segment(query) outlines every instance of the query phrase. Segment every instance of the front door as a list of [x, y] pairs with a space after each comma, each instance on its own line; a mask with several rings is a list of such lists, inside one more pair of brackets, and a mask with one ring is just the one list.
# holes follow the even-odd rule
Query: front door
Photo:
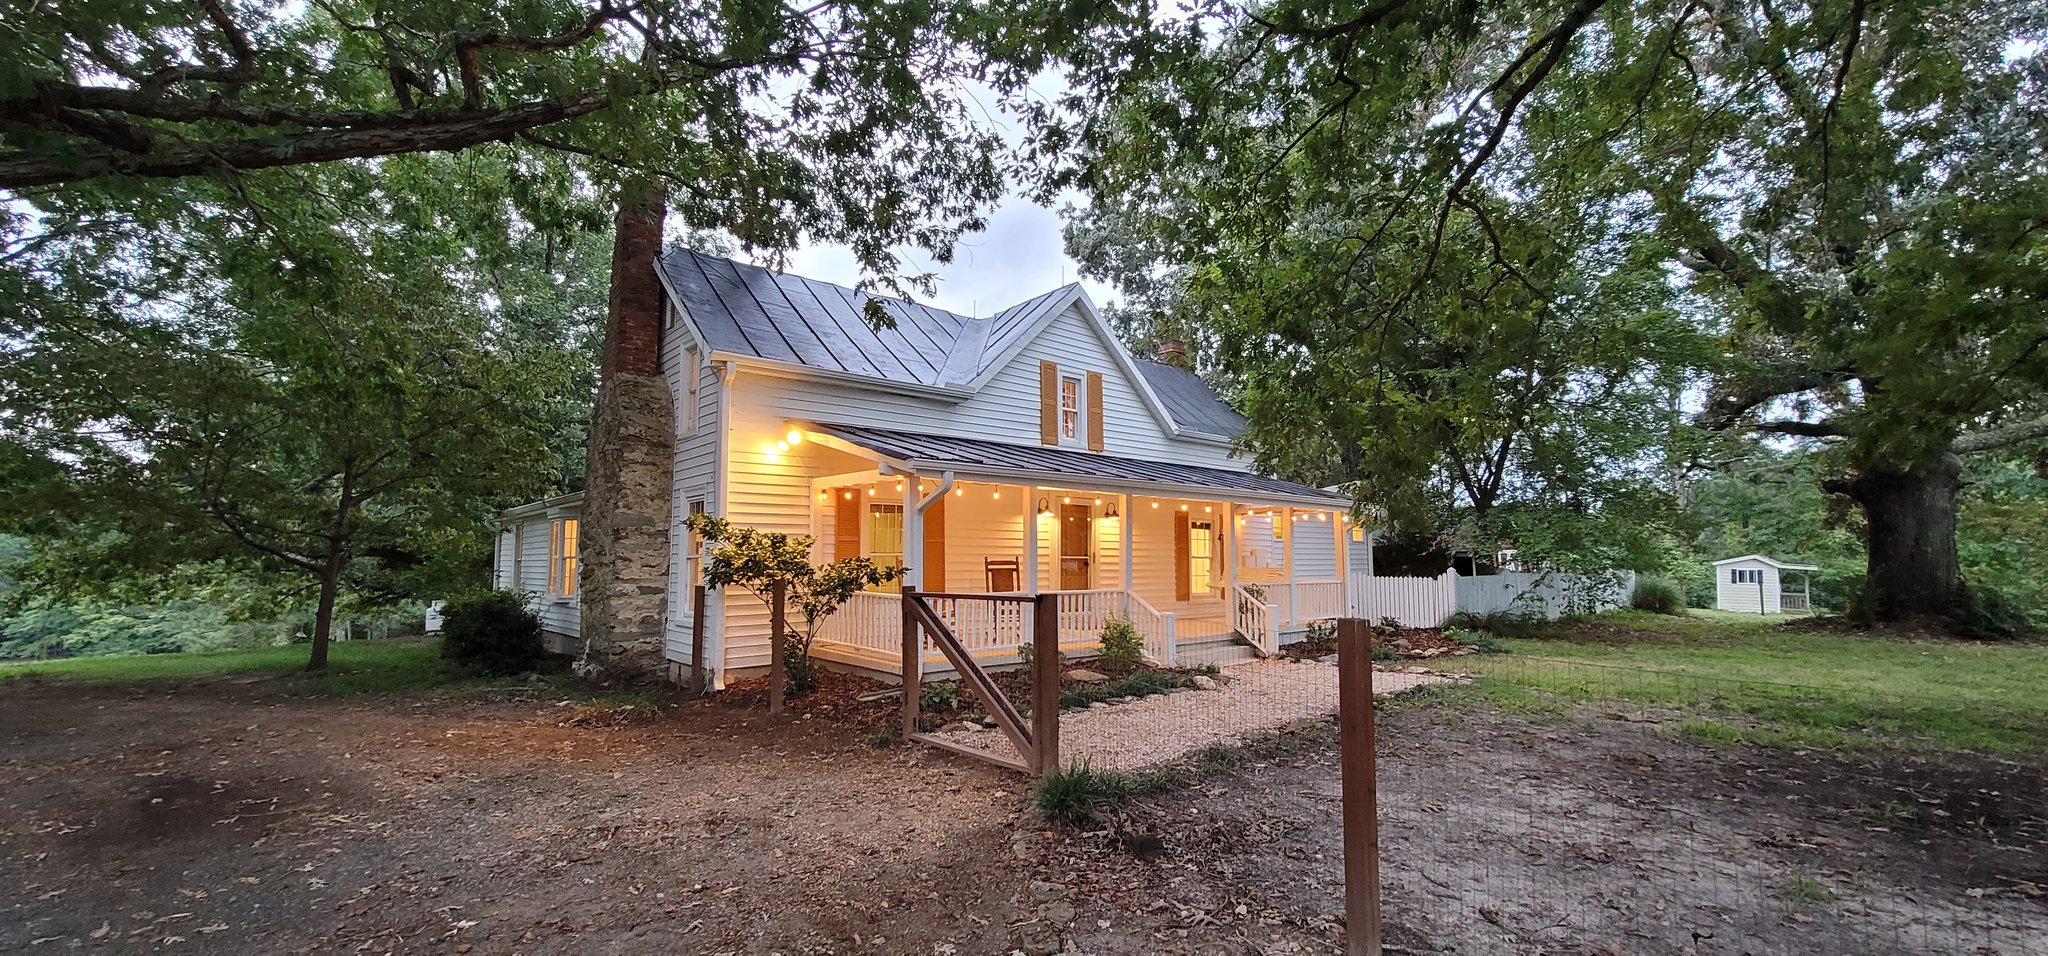
[[1212, 587], [1215, 569], [1213, 565], [1215, 530], [1213, 522], [1206, 520], [1194, 520], [1189, 522], [1189, 581], [1191, 597], [1206, 596]]
[[1091, 506], [1084, 504], [1062, 503], [1061, 508], [1061, 521], [1059, 541], [1060, 559], [1060, 589], [1065, 590], [1085, 590], [1090, 588], [1090, 549], [1092, 529]]

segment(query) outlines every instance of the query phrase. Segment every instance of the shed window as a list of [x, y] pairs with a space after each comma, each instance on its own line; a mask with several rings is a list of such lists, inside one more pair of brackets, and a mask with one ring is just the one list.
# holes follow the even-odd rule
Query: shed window
[[1083, 411], [1082, 382], [1079, 378], [1062, 376], [1060, 383], [1060, 439], [1062, 443], [1078, 442], [1082, 436], [1080, 430]]
[[1738, 584], [1762, 584], [1764, 580], [1762, 569], [1731, 569], [1731, 583]]
[[579, 521], [575, 519], [558, 519], [551, 522], [550, 545], [549, 594], [559, 597], [571, 597], [577, 593], [578, 547], [578, 531]]

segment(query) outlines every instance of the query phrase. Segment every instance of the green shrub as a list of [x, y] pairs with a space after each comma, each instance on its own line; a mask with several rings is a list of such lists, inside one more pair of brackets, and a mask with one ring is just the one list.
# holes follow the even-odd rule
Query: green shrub
[[1531, 637], [1541, 631], [1546, 623], [1541, 617], [1520, 608], [1508, 608], [1484, 613], [1461, 611], [1451, 616], [1446, 622], [1446, 626], [1464, 630], [1482, 631], [1501, 637]]
[[1685, 602], [1682, 588], [1675, 582], [1664, 577], [1645, 576], [1639, 578], [1631, 597], [1631, 606], [1635, 609], [1658, 614], [1675, 615], [1683, 613]]
[[1975, 586], [1968, 589], [1954, 618], [1954, 629], [1958, 636], [1975, 640], [1998, 641], [2025, 639], [2036, 635], [2035, 625], [2024, 610], [2004, 593], [1987, 587]]
[[1111, 616], [1105, 622], [1100, 634], [1101, 649], [1100, 658], [1102, 663], [1115, 666], [1137, 666], [1143, 659], [1143, 640], [1131, 620], [1120, 616]]
[[793, 636], [786, 641], [783, 656], [785, 679], [785, 693], [791, 696], [806, 694], [816, 690], [819, 685], [816, 664], [806, 651], [800, 640]]
[[926, 709], [950, 711], [957, 708], [959, 701], [957, 681], [940, 681], [924, 686], [921, 695], [921, 705]]
[[1507, 648], [1499, 643], [1495, 637], [1484, 633], [1469, 632], [1453, 627], [1446, 627], [1441, 632], [1443, 638], [1455, 644], [1485, 654], [1496, 654], [1507, 653]]
[[1040, 781], [1036, 798], [1037, 810], [1043, 820], [1073, 826], [1082, 826], [1099, 821], [1104, 813], [1120, 806], [1128, 800], [1135, 788], [1132, 779], [1121, 773], [1094, 770], [1086, 760], [1070, 763], [1067, 768], [1046, 776]]
[[1150, 670], [1139, 670], [1111, 682], [1079, 687], [1061, 695], [1062, 708], [1084, 707], [1091, 703], [1126, 697], [1144, 697], [1193, 686], [1192, 678], [1174, 672]]
[[488, 676], [508, 676], [538, 669], [548, 658], [540, 622], [520, 594], [498, 591], [453, 601], [444, 610], [442, 655], [468, 670]]

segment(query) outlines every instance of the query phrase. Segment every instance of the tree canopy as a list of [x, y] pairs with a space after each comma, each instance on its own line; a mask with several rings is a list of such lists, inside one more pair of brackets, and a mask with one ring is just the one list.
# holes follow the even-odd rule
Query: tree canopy
[[[2042, 437], [2048, 330], [2040, 305], [2044, 260], [2042, 8], [2010, 0], [1930, 3], [1542, 0], [1486, 5], [1407, 0], [1282, 0], [1251, 5], [1211, 2], [1149, 46], [1122, 43], [1118, 68], [1084, 74], [1072, 99], [1085, 156], [1070, 180], [1091, 190], [1076, 249], [1102, 250], [1091, 229], [1139, 238], [1142, 252], [1097, 256], [1098, 272], [1168, 280], [1172, 305], [1222, 329], [1221, 368], [1243, 389], [1261, 459], [1286, 465], [1278, 448], [1326, 413], [1338, 445], [1311, 451], [1346, 478], [1469, 472], [1471, 456], [1544, 409], [1545, 392], [1579, 404], [1561, 413], [1575, 425], [1634, 437], [1603, 473], [1647, 465], [1676, 407], [1704, 426], [1825, 442], [1837, 484], [1867, 511], [1872, 597], [1886, 614], [1946, 613], [1962, 590], [1954, 559], [1954, 470], [1944, 456]], [[1541, 475], [1542, 448], [1530, 441], [1507, 450], [1510, 474]], [[1876, 486], [1903, 475], [1900, 494]], [[1341, 368], [1316, 374], [1326, 355]]]

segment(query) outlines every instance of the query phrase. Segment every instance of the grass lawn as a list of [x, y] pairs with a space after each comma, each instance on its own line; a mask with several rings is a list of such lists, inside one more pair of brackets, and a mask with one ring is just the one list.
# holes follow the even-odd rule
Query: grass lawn
[[44, 661], [0, 663], [0, 686], [22, 679], [117, 683], [245, 677], [273, 678], [285, 689], [309, 694], [340, 695], [367, 693], [400, 693], [456, 684], [483, 683], [453, 671], [441, 657], [439, 642], [348, 641], [331, 644], [330, 668], [320, 675], [303, 672], [310, 651], [306, 644], [201, 653], [91, 657]]
[[1877, 746], [1976, 751], [2033, 759], [2048, 759], [2048, 643], [1994, 644], [1848, 633], [1800, 626], [1800, 620], [1696, 611], [1681, 618], [1626, 612], [1561, 625], [1546, 637], [1502, 640], [1510, 653], [1460, 658], [1457, 667], [1488, 677], [1470, 691], [1496, 703], [1526, 710], [1557, 709], [1572, 701], [1604, 700], [1679, 708], [1698, 716], [1682, 726], [1685, 733], [1708, 743], [1745, 742], [1843, 749]]

